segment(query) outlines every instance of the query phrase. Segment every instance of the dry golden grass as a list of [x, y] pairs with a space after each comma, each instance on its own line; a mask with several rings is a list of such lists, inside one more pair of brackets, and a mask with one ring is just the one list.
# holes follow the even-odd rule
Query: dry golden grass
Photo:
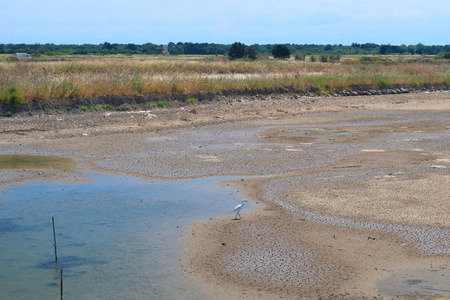
[[0, 94], [9, 87], [14, 86], [19, 87], [26, 100], [39, 100], [76, 97], [89, 97], [95, 95], [117, 95], [165, 93], [189, 93], [212, 92], [220, 93], [226, 90], [237, 89], [258, 89], [276, 87], [290, 87], [300, 90], [306, 90], [313, 87], [321, 89], [328, 88], [344, 88], [352, 85], [371, 84], [377, 86], [388, 86], [398, 84], [450, 83], [450, 70], [448, 62], [435, 63], [427, 62], [400, 62], [389, 64], [376, 63], [372, 64], [361, 64], [355, 58], [345, 59], [337, 63], [315, 63], [299, 61], [258, 60], [254, 61], [229, 61], [223, 58], [210, 57], [198, 59], [182, 57], [163, 57], [147, 56], [113, 57], [68, 56], [49, 59], [41, 58], [36, 61], [0, 62]]

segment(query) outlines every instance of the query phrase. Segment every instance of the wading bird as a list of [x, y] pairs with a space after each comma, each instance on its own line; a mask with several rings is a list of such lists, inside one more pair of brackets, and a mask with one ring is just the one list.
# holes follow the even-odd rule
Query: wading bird
[[237, 205], [234, 209], [233, 212], [236, 212], [235, 220], [237, 220], [237, 216], [239, 215], [239, 219], [241, 218], [240, 213], [239, 213], [242, 208], [243, 208], [244, 204], [244, 202], [249, 202], [246, 200], [242, 200], [241, 204]]

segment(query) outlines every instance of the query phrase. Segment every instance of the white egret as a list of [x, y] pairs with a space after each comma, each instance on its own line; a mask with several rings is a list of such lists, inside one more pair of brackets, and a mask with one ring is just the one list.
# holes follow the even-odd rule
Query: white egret
[[246, 200], [242, 200], [241, 204], [237, 205], [234, 209], [233, 212], [236, 212], [235, 220], [237, 220], [237, 218], [238, 214], [241, 219], [240, 213], [239, 213], [242, 208], [243, 208], [244, 204], [244, 202], [249, 202]]

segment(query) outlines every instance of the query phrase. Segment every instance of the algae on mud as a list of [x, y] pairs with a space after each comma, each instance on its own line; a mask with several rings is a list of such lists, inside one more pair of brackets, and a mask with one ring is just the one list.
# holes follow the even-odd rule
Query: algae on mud
[[0, 157], [0, 169], [52, 169], [68, 171], [74, 171], [76, 167], [76, 162], [69, 158], [57, 156], [50, 156], [28, 155], [22, 155], [14, 154], [8, 155], [2, 154]]

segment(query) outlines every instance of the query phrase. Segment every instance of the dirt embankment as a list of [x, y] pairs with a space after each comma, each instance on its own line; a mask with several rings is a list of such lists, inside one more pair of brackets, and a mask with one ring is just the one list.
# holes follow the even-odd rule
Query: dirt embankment
[[345, 89], [334, 89], [330, 88], [325, 90], [314, 88], [307, 90], [298, 90], [291, 87], [278, 87], [259, 89], [253, 89], [233, 90], [225, 91], [219, 94], [212, 92], [189, 94], [174, 93], [170, 94], [130, 95], [122, 95], [96, 96], [84, 98], [71, 98], [57, 99], [42, 101], [29, 101], [23, 105], [17, 106], [8, 105], [0, 103], [0, 112], [5, 115], [9, 112], [11, 113], [41, 111], [60, 111], [75, 110], [82, 111], [86, 108], [108, 106], [108, 109], [127, 110], [134, 110], [142, 108], [150, 109], [160, 101], [167, 102], [165, 105], [177, 107], [186, 103], [188, 99], [195, 99], [200, 102], [231, 101], [245, 97], [258, 100], [262, 99], [275, 97], [280, 98], [291, 97], [297, 99], [303, 97], [316, 97], [320, 96], [335, 97], [401, 94], [421, 92], [449, 91], [450, 87], [448, 84], [440, 83], [442, 84], [428, 84], [417, 86], [411, 84], [387, 86], [359, 85], [355, 85]]

